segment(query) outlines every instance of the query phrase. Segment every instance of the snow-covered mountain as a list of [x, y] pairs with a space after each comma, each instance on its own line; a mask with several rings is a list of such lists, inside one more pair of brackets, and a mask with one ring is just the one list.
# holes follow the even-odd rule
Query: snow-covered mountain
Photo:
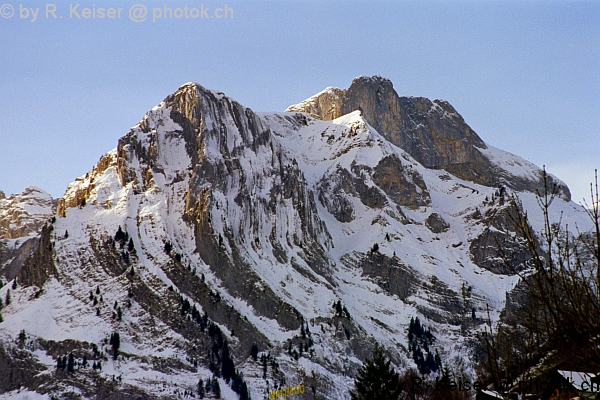
[[[246, 388], [254, 399], [264, 398], [271, 389], [304, 383], [305, 398], [346, 399], [355, 374], [377, 340], [400, 369], [413, 367], [406, 336], [409, 319], [417, 316], [439, 338], [434, 347], [446, 364], [472, 366], [477, 357], [474, 333], [481, 328], [486, 304], [496, 319], [518, 280], [501, 262], [497, 241], [514, 256], [516, 269], [524, 267], [522, 244], [510, 234], [508, 195], [518, 196], [537, 230], [542, 228], [534, 191], [544, 187], [540, 167], [484, 143], [447, 101], [398, 96], [389, 80], [379, 77], [358, 77], [348, 89], [329, 88], [282, 113], [256, 113], [223, 94], [189, 82], [147, 113], [89, 173], [73, 182], [59, 201], [55, 216], [41, 230], [33, 252], [7, 280], [17, 279], [0, 289], [2, 300], [10, 290], [11, 302], [0, 311], [0, 393], [10, 396], [67, 396], [70, 392], [85, 398], [185, 398], [186, 393], [197, 393], [198, 381], [219, 381], [222, 399], [244, 398]], [[554, 217], [585, 230], [587, 219], [584, 209], [570, 201], [567, 185], [551, 177], [561, 190], [552, 210]], [[71, 353], [74, 358], [65, 369], [62, 363]], [[9, 208], [1, 199], [2, 214]]]

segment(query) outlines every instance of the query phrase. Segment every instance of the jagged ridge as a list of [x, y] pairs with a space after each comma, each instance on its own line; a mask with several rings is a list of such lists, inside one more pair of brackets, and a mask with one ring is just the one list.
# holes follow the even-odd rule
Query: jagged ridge
[[[418, 315], [435, 329], [439, 352], [446, 361], [459, 357], [472, 362], [472, 333], [483, 321], [471, 317], [490, 303], [494, 319], [503, 308], [506, 294], [519, 279], [498, 267], [490, 242], [489, 229], [506, 229], [507, 195], [516, 194], [533, 215], [537, 167], [484, 144], [448, 103], [418, 98], [399, 98], [388, 79], [359, 77], [347, 90], [329, 89], [285, 113], [258, 114], [220, 93], [190, 82], [153, 109], [89, 173], [72, 183], [59, 203], [56, 219], [47, 222], [33, 255], [20, 267], [11, 305], [2, 310], [5, 322], [0, 325], [0, 340], [8, 350], [0, 353], [2, 360], [22, 359], [30, 368], [51, 371], [34, 383], [16, 379], [0, 387], [8, 391], [22, 384], [31, 390], [59, 394], [74, 386], [85, 398], [102, 389], [104, 393], [146, 393], [170, 399], [176, 391], [194, 390], [199, 378], [210, 378], [223, 354], [225, 341], [254, 398], [259, 398], [276, 385], [305, 383], [309, 394], [327, 398], [346, 398], [351, 379], [376, 340], [385, 345], [396, 365], [411, 365], [405, 331], [411, 316]], [[102, 372], [80, 367], [73, 376], [55, 370], [55, 359], [72, 351], [80, 359], [103, 360]], [[566, 188], [554, 211], [582, 227], [585, 214], [569, 201]], [[120, 332], [122, 353], [118, 362], [102, 356], [110, 352], [109, 338], [114, 331]], [[30, 335], [23, 347], [39, 349], [20, 356], [10, 345], [24, 328]], [[250, 355], [255, 346], [260, 357], [270, 358], [266, 369]], [[220, 377], [224, 398], [238, 398]], [[111, 385], [107, 378], [122, 374], [123, 382]], [[331, 307], [340, 300], [347, 312], [341, 313]], [[9, 289], [6, 285], [0, 292], [3, 298]]]

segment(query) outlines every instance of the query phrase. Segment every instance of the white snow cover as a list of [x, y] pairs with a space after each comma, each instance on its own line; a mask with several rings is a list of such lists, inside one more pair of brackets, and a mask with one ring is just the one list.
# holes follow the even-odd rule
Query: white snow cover
[[[171, 119], [169, 110], [163, 102], [151, 110], [144, 119], [146, 132], [138, 125], [131, 130], [141, 150], [156, 154], [156, 167], [146, 172], [146, 165], [138, 158], [128, 160], [128, 166], [136, 170], [138, 181], [122, 186], [115, 149], [106, 155], [111, 161], [105, 170], [79, 178], [66, 190], [65, 199], [73, 198], [78, 191], [90, 188], [86, 206], [67, 208], [66, 216], [57, 218], [52, 234], [59, 279], [50, 278], [37, 298], [32, 287], [12, 290], [13, 302], [1, 311], [5, 321], [0, 326], [0, 341], [13, 341], [24, 328], [33, 342], [38, 338], [57, 341], [72, 339], [100, 344], [103, 351], [110, 351], [103, 342], [115, 329], [120, 332], [123, 351], [136, 356], [104, 364], [103, 376], [122, 375], [124, 382], [161, 395], [194, 388], [199, 378], [210, 378], [211, 372], [201, 366], [193, 373], [185, 371], [158, 372], [149, 368], [151, 357], [158, 355], [187, 363], [185, 354], [180, 350], [185, 339], [148, 314], [136, 303], [124, 313], [122, 322], [111, 318], [113, 305], [127, 303], [126, 279], [108, 274], [92, 253], [90, 242], [114, 235], [120, 225], [132, 238], [138, 255], [133, 264], [138, 274], [159, 296], [173, 284], [161, 267], [168, 261], [163, 242], [168, 239], [187, 264], [206, 277], [212, 288], [271, 340], [273, 353], [290, 382], [314, 372], [331, 381], [331, 398], [347, 398], [354, 371], [361, 363], [345, 344], [334, 338], [336, 327], [314, 321], [323, 316], [330, 316], [332, 304], [340, 298], [357, 325], [412, 366], [403, 349], [407, 348], [406, 330], [411, 317], [419, 316], [438, 338], [436, 346], [444, 360], [470, 359], [467, 339], [456, 325], [433, 323], [419, 312], [420, 307], [431, 307], [429, 293], [421, 287], [405, 301], [387, 293], [358, 269], [344, 266], [343, 259], [354, 256], [354, 252], [367, 253], [376, 242], [382, 255], [398, 257], [425, 282], [437, 278], [459, 294], [463, 285], [472, 287], [474, 306], [481, 313], [489, 305], [494, 321], [504, 306], [506, 293], [516, 285], [518, 277], [495, 274], [473, 264], [468, 244], [486, 228], [469, 217], [477, 210], [485, 213], [484, 199], [497, 190], [459, 179], [443, 171], [425, 169], [403, 150], [389, 143], [355, 111], [330, 122], [316, 120], [304, 114], [307, 124], [299, 124], [297, 113], [258, 113], [261, 123], [270, 129], [273, 146], [254, 151], [245, 146], [232, 118], [213, 122], [211, 114], [202, 115], [204, 127], [222, 123], [226, 129], [219, 138], [208, 138], [202, 155], [216, 160], [223, 157], [222, 148], [234, 153], [248, 178], [244, 189], [233, 176], [223, 177], [223, 188], [212, 187], [214, 202], [211, 214], [215, 233], [236, 232], [236, 237], [257, 238], [261, 247], [243, 246], [243, 257], [262, 280], [256, 290], [269, 288], [311, 322], [315, 356], [292, 363], [283, 348], [287, 340], [299, 333], [284, 330], [276, 321], [260, 316], [246, 300], [231, 295], [196, 252], [194, 228], [183, 220], [187, 191], [190, 185], [192, 161], [180, 132], [182, 127]], [[356, 219], [346, 223], [338, 222], [317, 199], [317, 183], [337, 168], [350, 169], [355, 165], [373, 168], [389, 154], [424, 178], [432, 203], [415, 209], [401, 208], [409, 223], [399, 218], [397, 208], [390, 204], [380, 209], [370, 208], [351, 197]], [[269, 199], [272, 188], [278, 185], [274, 154], [279, 150], [285, 154], [284, 165], [295, 159], [317, 206], [318, 216], [327, 229], [319, 234], [331, 257], [332, 286], [321, 275], [308, 276], [274, 258], [270, 238], [273, 228], [288, 257], [311, 270], [302, 259], [299, 248], [289, 243], [291, 235], [301, 233], [298, 211], [290, 201], [277, 203], [275, 214], [246, 215], [234, 198], [243, 189], [248, 191], [257, 205]], [[480, 152], [515, 175], [530, 178], [539, 168], [506, 152], [491, 147]], [[260, 368], [248, 358], [239, 364], [254, 399], [262, 398], [267, 388]], [[589, 228], [583, 208], [557, 198], [553, 207], [555, 219], [562, 212], [572, 227]], [[424, 221], [435, 211], [451, 226], [448, 231], [436, 234], [427, 228]], [[533, 194], [517, 193], [537, 229], [541, 227]], [[48, 399], [33, 392], [20, 391], [3, 394], [0, 398]], [[100, 318], [88, 295], [99, 287], [103, 298]], [[32, 354], [42, 363], [53, 369], [53, 359], [41, 352]], [[221, 380], [223, 398], [236, 399], [237, 395]], [[30, 213], [45, 211], [31, 204], [26, 211]], [[212, 92], [221, 102], [228, 99], [220, 92]], [[364, 176], [367, 185], [374, 185], [370, 176]], [[141, 182], [149, 182], [149, 186], [140, 191]], [[0, 290], [3, 299], [10, 284]], [[334, 368], [348, 373], [337, 375]], [[235, 345], [236, 337], [227, 337]]]

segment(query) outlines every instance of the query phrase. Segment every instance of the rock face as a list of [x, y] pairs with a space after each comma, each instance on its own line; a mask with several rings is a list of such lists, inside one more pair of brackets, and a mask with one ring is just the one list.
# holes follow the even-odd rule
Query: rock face
[[4, 193], [0, 191], [0, 276], [4, 276], [9, 281], [16, 277], [25, 261], [39, 246], [39, 235], [42, 228], [52, 216], [56, 208], [55, 203], [50, 194], [36, 187], [28, 187], [22, 193], [13, 195], [7, 198]]
[[[487, 153], [488, 147], [449, 103], [443, 100], [431, 100], [420, 97], [400, 97], [394, 89], [391, 80], [378, 76], [368, 77], [362, 76], [355, 79], [348, 89], [329, 88], [323, 92], [299, 104], [288, 107], [288, 111], [305, 112], [316, 118], [327, 120], [337, 118], [338, 114], [344, 115], [355, 110], [360, 110], [366, 121], [388, 140], [404, 150], [426, 168], [443, 169], [462, 179], [487, 186], [498, 187], [503, 185], [519, 191], [525, 190], [534, 192], [543, 188], [540, 174], [525, 177], [511, 172], [488, 155], [493, 149]], [[559, 192], [563, 199], [570, 201], [570, 191], [561, 181], [554, 181], [559, 187]]]
[[342, 113], [342, 103], [346, 90], [332, 87], [328, 87], [327, 89], [308, 99], [297, 105], [293, 105], [287, 108], [285, 112], [306, 112], [313, 118], [325, 120], [332, 120], [338, 118], [347, 113]]
[[[92, 170], [69, 185], [53, 217], [40, 211], [38, 225], [5, 223], [0, 251], [6, 255], [0, 275], [11, 284], [0, 287], [0, 297], [13, 299], [1, 311], [4, 322], [0, 322], [0, 378], [0, 394], [21, 387], [63, 399], [75, 390], [85, 398], [176, 398], [186, 392], [197, 393], [198, 381], [219, 381], [224, 398], [264, 398], [272, 388], [305, 382], [307, 399], [347, 399], [351, 380], [376, 341], [383, 344], [395, 365], [414, 366], [405, 331], [412, 317], [418, 316], [438, 336], [434, 346], [445, 362], [471, 363], [472, 336], [482, 322], [471, 317], [473, 309], [483, 313], [489, 303], [494, 317], [519, 278], [503, 267], [489, 237], [504, 244], [518, 259], [520, 247], [501, 233], [510, 230], [506, 199], [513, 195], [531, 200], [531, 185], [537, 184], [539, 169], [517, 157], [485, 145], [447, 102], [397, 96], [389, 79], [359, 77], [346, 90], [330, 88], [284, 113], [256, 113], [222, 94], [193, 83], [184, 85], [145, 115]], [[573, 205], [563, 198], [556, 200], [573, 226], [583, 226]], [[31, 214], [7, 212], [4, 221], [29, 221]], [[72, 354], [76, 362], [73, 372], [55, 367]], [[0, 200], [3, 205], [20, 203], [14, 197]], [[14, 236], [32, 231], [38, 233], [19, 239]], [[83, 359], [97, 368], [84, 367]]]
[[54, 214], [55, 207], [52, 197], [47, 193], [36, 187], [28, 187], [22, 193], [13, 195], [7, 198], [2, 191], [0, 198], [0, 239], [14, 239], [27, 236], [31, 234], [37, 234], [46, 221]]

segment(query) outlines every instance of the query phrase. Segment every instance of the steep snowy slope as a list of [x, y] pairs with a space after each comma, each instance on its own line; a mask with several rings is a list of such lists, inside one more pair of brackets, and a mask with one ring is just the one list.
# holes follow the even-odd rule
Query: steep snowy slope
[[[198, 381], [219, 382], [223, 398], [264, 398], [273, 388], [305, 383], [305, 398], [346, 399], [354, 375], [376, 341], [382, 343], [398, 368], [415, 367], [409, 353], [406, 332], [411, 317], [418, 316], [439, 337], [435, 347], [446, 364], [453, 365], [462, 360], [472, 367], [475, 335], [487, 304], [496, 319], [517, 279], [499, 260], [490, 235], [506, 231], [507, 195], [516, 194], [530, 213], [536, 214], [533, 190], [539, 186], [540, 169], [515, 156], [487, 146], [470, 128], [460, 127], [463, 136], [451, 130], [463, 119], [445, 102], [419, 100], [417, 111], [398, 110], [399, 116], [410, 115], [413, 122], [425, 118], [428, 125], [411, 137], [430, 149], [429, 156], [391, 139], [406, 131], [385, 132], [393, 106], [383, 112], [366, 104], [344, 113], [348, 105], [382, 91], [393, 97], [386, 80], [364, 77], [354, 81], [351, 90], [327, 89], [325, 101], [304, 101], [295, 112], [258, 114], [222, 94], [189, 82], [150, 111], [89, 173], [72, 183], [59, 203], [56, 216], [42, 228], [37, 248], [18, 272], [17, 283], [0, 288], [1, 299], [12, 298], [1, 311], [4, 321], [0, 325], [0, 391], [18, 398], [20, 389], [60, 397], [72, 392], [84, 398], [134, 398], [143, 394], [156, 398], [181, 398], [198, 391]], [[585, 230], [585, 212], [568, 199], [568, 189], [560, 182], [563, 195], [552, 211]], [[514, 269], [525, 268], [517, 241], [505, 244], [515, 257]], [[490, 166], [499, 177], [470, 179]], [[445, 160], [446, 164], [424, 165], [426, 158]], [[314, 119], [331, 108], [333, 118]], [[73, 369], [61, 364], [73, 353]], [[352, 102], [330, 104], [345, 98], [350, 90]]]

